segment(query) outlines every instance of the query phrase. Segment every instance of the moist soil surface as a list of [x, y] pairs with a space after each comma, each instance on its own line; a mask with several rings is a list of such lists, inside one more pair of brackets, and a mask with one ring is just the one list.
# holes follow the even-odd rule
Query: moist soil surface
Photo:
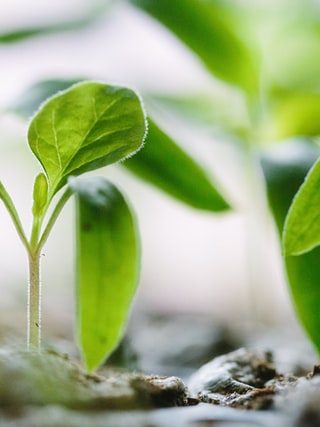
[[[153, 330], [150, 318], [146, 331], [133, 339], [134, 334], [129, 334], [112, 358], [112, 365], [106, 366], [93, 375], [85, 373], [79, 363], [69, 356], [50, 350], [43, 350], [41, 354], [28, 352], [18, 347], [2, 347], [0, 351], [0, 427], [83, 427], [175, 427], [246, 426], [299, 427], [320, 426], [320, 367], [306, 361], [301, 353], [301, 363], [279, 363], [275, 353], [250, 347], [237, 348], [238, 342], [227, 332], [214, 326], [208, 321], [185, 318], [179, 320], [156, 318]], [[188, 321], [194, 326], [187, 335], [183, 332]], [[154, 350], [154, 342], [158, 344], [156, 354]], [[174, 344], [174, 348], [170, 348], [167, 343]], [[196, 331], [201, 331], [199, 339]]]
[[62, 355], [52, 352], [32, 353], [15, 349], [3, 349], [0, 355], [0, 402], [0, 426], [86, 426], [127, 427], [204, 426], [228, 425], [245, 426], [320, 426], [320, 367], [315, 366], [311, 373], [299, 377], [278, 372], [274, 363], [272, 353], [249, 350], [243, 348], [215, 358], [193, 374], [187, 384], [177, 377], [149, 375], [117, 369], [104, 368], [96, 375], [86, 374], [77, 363]]

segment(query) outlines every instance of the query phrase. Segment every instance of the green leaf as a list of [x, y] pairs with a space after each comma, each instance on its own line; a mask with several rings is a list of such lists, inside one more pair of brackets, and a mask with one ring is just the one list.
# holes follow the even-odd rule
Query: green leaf
[[252, 53], [248, 47], [242, 40], [239, 34], [239, 18], [234, 16], [233, 8], [221, 1], [195, 0], [131, 0], [132, 3], [159, 21], [169, 29], [199, 57], [210, 71], [217, 77], [230, 83], [241, 86], [251, 92], [257, 89], [257, 72]]
[[136, 289], [139, 273], [140, 258], [139, 239], [134, 217], [124, 198], [117, 188], [102, 177], [90, 177], [88, 178], [73, 178], [69, 180], [72, 191], [76, 194], [77, 218], [77, 278], [76, 301], [77, 311], [76, 327], [79, 345], [88, 371], [93, 371], [106, 359], [118, 344], [123, 332], [133, 297]]
[[294, 196], [297, 192], [309, 170], [320, 155], [320, 150], [318, 146], [309, 140], [303, 139], [294, 139], [278, 144], [276, 144], [267, 149], [261, 156], [262, 165], [267, 184], [268, 197], [277, 226], [282, 234], [285, 219]]
[[[280, 88], [303, 91], [319, 91], [320, 87], [319, 82], [320, 62], [314, 60], [320, 56], [320, 40], [319, 11], [318, 7], [313, 8], [310, 1], [307, 5], [304, 1], [297, 1], [295, 5], [291, 5], [291, 13], [284, 16], [286, 10], [289, 8], [289, 4], [275, 14], [280, 18], [278, 26], [278, 29], [271, 27], [267, 34], [271, 35], [271, 40], [266, 43], [266, 51], [264, 56], [265, 72], [265, 79], [270, 81], [272, 85]], [[271, 22], [279, 18], [270, 16], [269, 21]]]
[[320, 248], [318, 247], [309, 252], [299, 256], [289, 256], [285, 258], [285, 265], [291, 293], [295, 308], [300, 321], [305, 329], [312, 342], [320, 354], [320, 320], [319, 311], [320, 291], [319, 287], [320, 267]]
[[144, 180], [154, 185], [187, 204], [199, 209], [211, 211], [222, 211], [227, 210], [229, 206], [212, 183], [203, 169], [190, 157], [167, 135], [150, 119], [147, 140], [145, 147], [136, 155], [124, 163], [125, 167]]
[[283, 239], [285, 255], [298, 255], [309, 251], [320, 244], [320, 160], [318, 160], [310, 171], [295, 197], [289, 211], [285, 222]]
[[[313, 144], [307, 141], [294, 141], [287, 144], [277, 146], [275, 152], [270, 155], [264, 157], [264, 171], [266, 178], [270, 206], [278, 227], [279, 235], [283, 233], [283, 225], [291, 202], [303, 181], [310, 168], [320, 154], [319, 148]], [[320, 290], [319, 284], [320, 270], [320, 248], [315, 248], [309, 252], [298, 256], [288, 256], [284, 258], [288, 281], [292, 298], [296, 311], [301, 322], [316, 348], [320, 351], [320, 319], [319, 312]]]
[[33, 204], [32, 212], [34, 216], [41, 216], [47, 204], [48, 196], [48, 185], [46, 177], [43, 173], [41, 173], [36, 177], [34, 185], [33, 198], [34, 203]]
[[313, 93], [290, 91], [284, 91], [282, 90], [272, 94], [273, 100], [271, 107], [271, 113], [269, 118], [269, 122], [267, 126], [267, 139], [272, 140], [285, 139], [294, 136], [301, 136], [310, 137], [320, 135], [320, 95], [317, 93]]
[[[229, 208], [218, 191], [201, 166], [188, 156], [182, 149], [173, 142], [173, 140], [162, 131], [150, 119], [150, 134], [148, 138], [148, 142], [142, 151], [134, 156], [136, 161], [132, 158], [121, 164], [146, 181], [151, 183], [176, 198], [196, 208], [212, 211], [217, 211]], [[75, 80], [57, 80], [41, 81], [26, 91], [10, 108], [12, 110], [24, 117], [28, 116], [49, 96], [72, 85]], [[175, 167], [179, 163], [179, 168]]]
[[131, 90], [95, 82], [82, 82], [51, 98], [42, 106], [31, 122], [28, 134], [30, 148], [42, 164], [47, 176], [49, 184], [49, 199], [65, 184], [69, 176], [76, 175], [122, 160], [136, 152], [142, 146], [146, 129], [145, 117], [139, 97]]

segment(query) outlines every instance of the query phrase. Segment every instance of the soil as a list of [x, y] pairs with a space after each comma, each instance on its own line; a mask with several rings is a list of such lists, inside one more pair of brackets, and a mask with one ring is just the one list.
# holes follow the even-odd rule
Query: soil
[[176, 377], [164, 377], [153, 375], [146, 375], [120, 370], [103, 369], [97, 374], [93, 375], [85, 373], [77, 362], [70, 360], [67, 356], [51, 352], [34, 353], [16, 349], [4, 349], [0, 355], [0, 394], [1, 398], [0, 407], [2, 411], [14, 416], [21, 413], [27, 405], [61, 405], [67, 408], [86, 410], [100, 410], [107, 409], [118, 410], [143, 409], [172, 406], [185, 406], [189, 404], [189, 393], [182, 380]]
[[[183, 374], [192, 371], [192, 375], [185, 375], [183, 380], [176, 376], [147, 374], [132, 369], [132, 360], [136, 366], [143, 365], [141, 354], [136, 354], [128, 336], [113, 360], [119, 363], [129, 359], [131, 368], [104, 367], [95, 375], [86, 374], [79, 364], [65, 355], [51, 351], [44, 351], [40, 354], [27, 352], [18, 348], [3, 348], [0, 352], [0, 427], [100, 427], [185, 427], [236, 426], [305, 427], [320, 426], [320, 367], [316, 366], [307, 374], [300, 368], [293, 374], [280, 372], [272, 352], [242, 348], [214, 357], [209, 362], [202, 365], [203, 360], [207, 358], [205, 348], [211, 353], [218, 353], [224, 348], [233, 348], [229, 334], [225, 335], [229, 344], [222, 345], [221, 334], [213, 332], [211, 342], [206, 333], [206, 345], [195, 346], [198, 359], [184, 354], [187, 340], [180, 340], [180, 357], [178, 339], [175, 351], [171, 351], [169, 372], [179, 363], [188, 369], [180, 369]], [[164, 360], [168, 360], [168, 355], [165, 350], [158, 356], [160, 371], [166, 370]], [[132, 349], [122, 358], [124, 347]], [[215, 347], [214, 342], [220, 343]]]

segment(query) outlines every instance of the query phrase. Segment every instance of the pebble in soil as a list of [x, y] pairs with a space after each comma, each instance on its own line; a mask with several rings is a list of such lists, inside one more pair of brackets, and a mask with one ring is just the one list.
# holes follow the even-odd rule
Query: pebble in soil
[[217, 357], [199, 369], [191, 378], [189, 385], [190, 391], [194, 394], [203, 402], [239, 408], [256, 409], [266, 409], [270, 407], [273, 401], [274, 389], [266, 384], [277, 376], [276, 370], [270, 352], [258, 352], [250, 351], [242, 348], [233, 352]]

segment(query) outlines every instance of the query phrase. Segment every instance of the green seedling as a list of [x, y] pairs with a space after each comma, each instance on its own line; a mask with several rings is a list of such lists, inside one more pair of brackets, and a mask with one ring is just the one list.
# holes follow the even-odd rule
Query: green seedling
[[[228, 211], [230, 207], [217, 183], [215, 183], [213, 177], [209, 175], [200, 162], [193, 158], [154, 120], [152, 115], [148, 110], [148, 133], [145, 148], [120, 165], [144, 181], [156, 187], [177, 200], [199, 210], [215, 213]], [[74, 84], [78, 79], [56, 79], [37, 82], [20, 95], [7, 109], [26, 119], [38, 109], [42, 102], [58, 91], [66, 89]]]
[[318, 268], [320, 256], [320, 190], [320, 160], [317, 160], [309, 172], [305, 180], [294, 198], [289, 210], [284, 224], [283, 235], [283, 250], [288, 277], [290, 281], [293, 298], [300, 318], [307, 332], [318, 351], [320, 351], [320, 338], [319, 334], [320, 322], [319, 310], [318, 308], [320, 296]]
[[139, 240], [134, 217], [125, 199], [117, 188], [102, 177], [77, 177], [82, 174], [125, 159], [140, 149], [144, 141], [146, 130], [146, 121], [139, 97], [132, 90], [89, 81], [74, 85], [45, 102], [31, 120], [28, 132], [28, 141], [30, 148], [42, 166], [43, 171], [39, 173], [34, 182], [32, 215], [33, 219], [31, 237], [27, 237], [14, 204], [4, 186], [0, 182], [0, 197], [8, 211], [27, 253], [29, 265], [28, 332], [28, 347], [32, 350], [40, 350], [41, 332], [41, 303], [40, 260], [42, 251], [58, 217], [69, 198], [74, 195], [76, 202], [76, 253], [77, 275], [76, 298], [76, 332], [78, 342], [86, 368], [91, 371], [98, 367], [112, 351], [120, 339], [137, 283], [139, 271]]
[[[320, 111], [319, 80], [320, 62], [314, 60], [320, 55], [319, 30], [319, 8], [310, 0], [271, 0], [267, 2], [259, 2], [253, 7], [252, 2], [192, 0], [126, 0], [130, 5], [157, 21], [156, 32], [159, 23], [179, 40], [181, 48], [192, 53], [202, 67], [211, 74], [213, 85], [209, 85], [207, 93], [173, 92], [166, 94], [144, 93], [149, 116], [160, 107], [170, 116], [176, 114], [186, 127], [191, 120], [200, 129], [209, 129], [219, 138], [236, 143], [245, 170], [246, 186], [252, 200], [260, 200], [267, 196], [278, 229], [281, 235], [287, 210], [308, 169], [314, 161], [317, 147], [313, 140], [320, 135], [319, 117]], [[191, 206], [209, 211], [223, 211], [229, 209], [218, 184], [213, 187], [207, 173], [174, 142], [174, 135], [170, 136], [153, 121], [145, 149], [125, 163], [125, 167], [141, 178]], [[308, 239], [309, 252], [298, 254], [307, 247], [298, 248], [294, 245], [298, 255], [293, 256], [287, 248], [286, 265], [289, 283], [300, 318], [315, 341], [320, 325], [316, 312], [320, 294], [318, 285], [320, 272], [319, 254], [320, 248], [314, 246], [317, 242], [314, 233], [312, 239]], [[11, 108], [20, 114], [27, 115], [57, 86], [65, 87], [66, 81], [46, 81], [34, 86]], [[286, 245], [292, 248], [294, 238], [286, 236]], [[263, 164], [264, 179], [259, 170], [261, 159]], [[288, 218], [288, 231], [292, 227]], [[113, 2], [111, 6], [116, 7], [118, 2]], [[240, 194], [244, 188], [238, 188]]]

